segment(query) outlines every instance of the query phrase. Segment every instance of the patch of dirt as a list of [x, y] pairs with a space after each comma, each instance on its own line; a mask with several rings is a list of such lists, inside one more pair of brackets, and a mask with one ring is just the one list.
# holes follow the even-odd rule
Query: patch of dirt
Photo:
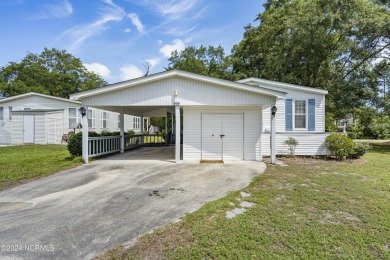
[[337, 211], [336, 214], [340, 215], [346, 219], [348, 220], [355, 221], [359, 221], [361, 220], [357, 217], [347, 212], [339, 211]]
[[94, 260], [123, 259], [164, 259], [165, 250], [173, 250], [180, 248], [180, 246], [184, 244], [188, 244], [191, 240], [191, 236], [190, 232], [187, 228], [183, 227], [184, 223], [182, 223], [178, 225], [169, 225], [158, 230], [151, 234], [143, 236], [133, 243], [132, 242], [128, 248], [122, 246], [112, 249], [101, 255], [94, 258]]
[[341, 224], [340, 222], [336, 220], [334, 216], [328, 212], [327, 211], [324, 215], [323, 219], [322, 219], [318, 221], [322, 224], [332, 224], [337, 225]]

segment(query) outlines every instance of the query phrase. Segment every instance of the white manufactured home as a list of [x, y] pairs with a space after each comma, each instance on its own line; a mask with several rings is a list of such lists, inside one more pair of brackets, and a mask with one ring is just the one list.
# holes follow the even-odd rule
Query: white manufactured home
[[[296, 154], [307, 155], [320, 155], [325, 153], [324, 146], [325, 136], [325, 100], [326, 90], [317, 89], [254, 78], [247, 79], [234, 82], [177, 70], [173, 70], [118, 83], [104, 87], [71, 95], [70, 100], [81, 102], [84, 107], [94, 107], [120, 113], [121, 115], [130, 114], [141, 117], [165, 117], [169, 111], [175, 115], [176, 161], [180, 162], [181, 150], [181, 133], [183, 146], [182, 158], [189, 161], [210, 160], [262, 160], [263, 156], [271, 155], [271, 160], [274, 161], [276, 154], [286, 154], [288, 150], [287, 146], [282, 143], [289, 137], [294, 137], [299, 143], [296, 149]], [[88, 131], [83, 131], [83, 158], [87, 163], [89, 154], [88, 147]], [[83, 119], [84, 124], [89, 123], [87, 114]], [[122, 152], [125, 145], [122, 137]]]
[[[38, 93], [31, 92], [7, 98], [0, 99], [0, 144], [61, 144], [63, 135], [72, 132], [77, 132], [81, 130], [73, 128], [81, 121], [81, 116], [78, 110], [81, 106], [81, 102], [51, 96]], [[87, 110], [88, 116], [88, 130], [99, 132], [106, 131], [111, 132], [120, 130], [119, 125], [119, 113], [104, 110], [91, 107]], [[125, 131], [130, 130], [140, 131], [140, 118], [127, 115], [124, 119], [124, 125]]]

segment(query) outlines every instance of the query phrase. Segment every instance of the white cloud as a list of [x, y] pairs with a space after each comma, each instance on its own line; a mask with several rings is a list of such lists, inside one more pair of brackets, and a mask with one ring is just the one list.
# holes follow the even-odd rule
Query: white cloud
[[166, 29], [165, 33], [168, 34], [176, 36], [181, 36], [189, 34], [189, 33], [195, 29], [198, 25], [196, 25], [190, 28], [184, 28], [170, 27], [167, 31]]
[[144, 76], [144, 72], [137, 67], [137, 66], [130, 64], [126, 64], [120, 68], [120, 77], [122, 81], [123, 81], [140, 77]]
[[129, 14], [128, 16], [131, 20], [131, 21], [136, 28], [138, 32], [139, 32], [143, 33], [144, 31], [144, 26], [140, 20], [137, 14], [133, 13]]
[[161, 62], [161, 59], [159, 58], [153, 58], [151, 59], [146, 59], [146, 63], [147, 61], [151, 66], [150, 70], [151, 69], [152, 69]]
[[122, 31], [126, 33], [132, 32], [131, 31], [131, 29], [130, 28], [126, 28]]
[[60, 2], [62, 3], [56, 4], [48, 4], [43, 6], [43, 10], [41, 14], [36, 17], [37, 20], [52, 18], [63, 18], [68, 16], [72, 14], [73, 13], [73, 9], [72, 5], [67, 1], [69, 0], [64, 0]]
[[182, 17], [186, 12], [190, 10], [196, 5], [198, 1], [196, 0], [173, 0], [169, 1], [163, 1], [160, 3], [156, 3], [157, 10], [161, 15], [165, 16], [169, 16], [172, 18], [176, 19]]
[[70, 43], [67, 50], [73, 51], [80, 47], [84, 41], [91, 37], [99, 34], [105, 30], [109, 28], [108, 23], [121, 21], [126, 15], [125, 11], [120, 7], [116, 5], [110, 0], [101, 0], [104, 4], [101, 9], [101, 17], [97, 20], [88, 24], [84, 25], [77, 26], [67, 30], [61, 35], [56, 39], [64, 39], [69, 41]]
[[111, 76], [111, 72], [108, 67], [102, 64], [98, 63], [93, 63], [89, 64], [83, 64], [84, 67], [89, 71], [94, 72], [99, 75], [103, 77], [104, 78], [110, 78]]
[[176, 39], [172, 41], [172, 44], [166, 44], [162, 47], [160, 48], [160, 52], [164, 57], [169, 58], [171, 57], [171, 53], [176, 50], [179, 52], [183, 51], [184, 50], [186, 46], [184, 42], [183, 41], [179, 39]]

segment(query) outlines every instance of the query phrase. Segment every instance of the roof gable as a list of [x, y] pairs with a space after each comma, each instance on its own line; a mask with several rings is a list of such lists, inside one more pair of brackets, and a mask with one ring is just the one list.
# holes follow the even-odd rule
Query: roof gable
[[161, 80], [175, 77], [179, 77], [193, 80], [201, 82], [214, 84], [239, 90], [261, 94], [274, 97], [281, 98], [285, 97], [286, 92], [264, 88], [261, 88], [226, 80], [219, 79], [211, 77], [183, 71], [177, 70], [170, 70], [172, 71], [167, 71], [150, 75], [151, 76], [142, 77], [109, 85], [101, 88], [95, 89], [73, 94], [70, 97], [71, 100], [79, 100], [84, 98], [103, 94], [108, 93], [113, 91], [117, 91], [125, 88], [129, 88]]
[[0, 103], [5, 103], [11, 101], [29, 97], [36, 96], [60, 101], [64, 102], [68, 102], [74, 104], [80, 104], [81, 102], [58, 97], [52, 96], [34, 92], [29, 92], [27, 93], [18, 95], [6, 98], [0, 100]]

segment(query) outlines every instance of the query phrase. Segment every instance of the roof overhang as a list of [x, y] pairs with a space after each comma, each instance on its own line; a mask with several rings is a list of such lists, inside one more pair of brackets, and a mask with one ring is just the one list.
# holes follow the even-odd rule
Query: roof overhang
[[95, 89], [77, 93], [70, 95], [70, 100], [81, 100], [85, 98], [110, 92], [118, 90], [125, 88], [129, 88], [143, 84], [156, 81], [173, 77], [181, 77], [198, 81], [203, 82], [211, 83], [223, 86], [237, 89], [250, 92], [271, 96], [278, 98], [284, 98], [287, 93], [282, 91], [263, 88], [226, 80], [211, 77], [188, 72], [177, 70], [172, 70], [159, 73], [153, 74], [149, 76], [142, 77], [126, 81], [120, 82], [103, 87]]
[[270, 89], [274, 89], [275, 91], [275, 88], [279, 89], [281, 88], [298, 91], [317, 94], [325, 95], [329, 92], [326, 90], [315, 88], [298, 85], [286, 83], [275, 81], [268, 80], [256, 78], [251, 77], [253, 78], [249, 78], [236, 81], [236, 82], [246, 84], [254, 84], [257, 86]]
[[75, 104], [80, 104], [81, 102], [75, 100], [71, 100], [63, 98], [52, 96], [34, 92], [29, 92], [27, 93], [18, 95], [6, 98], [0, 99], [0, 103], [3, 103], [15, 100], [32, 96], [37, 96], [61, 101], [65, 102], [69, 102]]

